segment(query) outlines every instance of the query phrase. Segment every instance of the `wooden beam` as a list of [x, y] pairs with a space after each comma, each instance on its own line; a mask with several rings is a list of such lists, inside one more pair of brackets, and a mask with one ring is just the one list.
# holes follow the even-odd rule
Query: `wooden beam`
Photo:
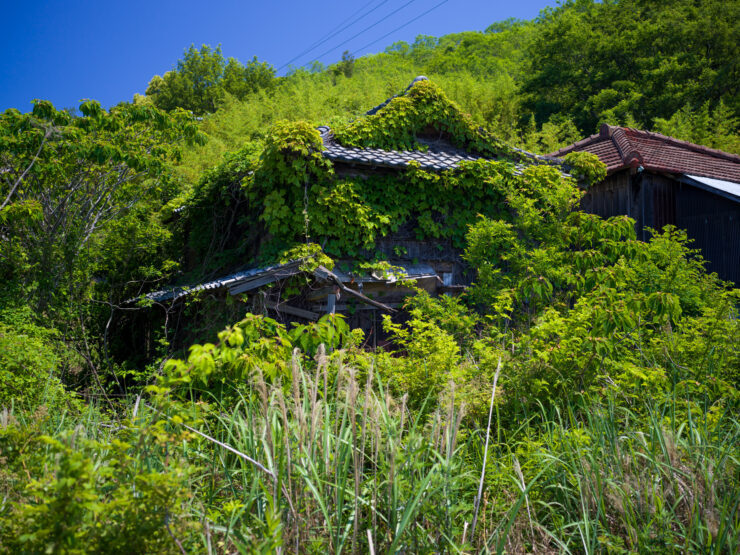
[[359, 299], [363, 302], [389, 312], [397, 312], [394, 309], [382, 303], [373, 300], [361, 293], [345, 286], [335, 274], [326, 268], [320, 265], [314, 271], [314, 275], [319, 278], [333, 283], [344, 292]]
[[266, 308], [310, 320], [315, 321], [319, 319], [320, 315], [314, 312], [302, 309], [285, 304], [279, 304], [269, 301], [265, 303]]

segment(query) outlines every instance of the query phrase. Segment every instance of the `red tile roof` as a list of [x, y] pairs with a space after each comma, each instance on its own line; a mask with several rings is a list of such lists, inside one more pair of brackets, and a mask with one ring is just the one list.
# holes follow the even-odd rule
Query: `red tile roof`
[[549, 156], [560, 157], [574, 151], [586, 151], [597, 155], [607, 166], [607, 172], [611, 173], [624, 168], [641, 166], [647, 170], [696, 175], [740, 183], [740, 156], [698, 145], [656, 133], [603, 124], [599, 133], [554, 152]]

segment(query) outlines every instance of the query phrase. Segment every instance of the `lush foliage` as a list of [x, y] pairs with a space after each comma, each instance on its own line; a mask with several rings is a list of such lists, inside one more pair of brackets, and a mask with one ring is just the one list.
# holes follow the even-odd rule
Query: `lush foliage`
[[[451, 102], [436, 84], [421, 80], [405, 95], [394, 99], [376, 114], [336, 129], [337, 139], [349, 145], [370, 147], [411, 148], [420, 146], [415, 137], [436, 124], [435, 136], [444, 135], [457, 145], [495, 157], [502, 161], [479, 160], [461, 163], [458, 168], [437, 173], [423, 170], [413, 162], [403, 174], [354, 178], [335, 177], [332, 166], [321, 154], [321, 140], [317, 131], [303, 122], [275, 124], [264, 140], [264, 149], [258, 159], [247, 146], [203, 176], [188, 204], [186, 218], [190, 218], [191, 246], [198, 254], [198, 260], [224, 264], [230, 257], [267, 256], [307, 239], [322, 245], [325, 252], [334, 256], [353, 256], [365, 251], [371, 258], [377, 239], [392, 234], [405, 225], [413, 225], [417, 239], [432, 239], [462, 248], [467, 227], [475, 221], [477, 214], [500, 217], [509, 194], [518, 189], [542, 198], [544, 204], [562, 204], [565, 196], [571, 199], [558, 209], [570, 209], [578, 195], [574, 180], [560, 181], [559, 169], [545, 165], [530, 168], [520, 175], [513, 162], [523, 156], [480, 130]], [[576, 155], [568, 160], [579, 176], [598, 180], [604, 173], [604, 166], [591, 155]]]
[[538, 55], [532, 58], [523, 87], [528, 96], [526, 106], [534, 110], [540, 121], [546, 121], [553, 113], [573, 117], [581, 130], [592, 130], [601, 122], [623, 122], [630, 117], [648, 126], [657, 118], [667, 118], [686, 106], [698, 111], [706, 101], [714, 107], [723, 99], [736, 115], [738, 110], [738, 62], [740, 52], [736, 38], [739, 32], [740, 7], [735, 3], [707, 0], [696, 2], [689, 0], [656, 3], [648, 0], [614, 0], [599, 2], [588, 0], [572, 0], [542, 12], [530, 49]]
[[[356, 59], [348, 52], [338, 64], [275, 78], [270, 67], [254, 60], [245, 66], [208, 47], [189, 49], [173, 71], [152, 80], [146, 96], [106, 111], [94, 102], [83, 103], [79, 118], [39, 100], [31, 114], [0, 114], [0, 481], [0, 553], [166, 552], [589, 553], [734, 553], [740, 551], [740, 422], [740, 292], [709, 274], [682, 230], [654, 230], [648, 243], [637, 241], [632, 219], [604, 219], [577, 211], [583, 185], [603, 179], [605, 166], [586, 153], [569, 155], [563, 168], [535, 163], [503, 141], [545, 153], [579, 138], [601, 120], [638, 125], [729, 150], [737, 150], [736, 8], [711, 1], [666, 3], [570, 1], [531, 22], [501, 22], [485, 30], [394, 44], [381, 54]], [[301, 259], [306, 275], [267, 286], [286, 297], [316, 285], [309, 272], [352, 258], [358, 271], [397, 276], [396, 253], [379, 252], [379, 241], [398, 233], [462, 255], [474, 283], [460, 296], [416, 294], [382, 325], [389, 342], [376, 349], [339, 314], [288, 327], [264, 315], [265, 307], [235, 296], [222, 301], [204, 289], [180, 304], [134, 299], [167, 280], [189, 284], [243, 267]], [[401, 173], [361, 177], [337, 171], [324, 156], [316, 125], [328, 123], [344, 145], [422, 150], [431, 137], [495, 158], [462, 163], [454, 170], [431, 172], [411, 163]], [[404, 88], [418, 74], [430, 75], [370, 117], [356, 117]], [[180, 108], [205, 115], [199, 122]]]
[[215, 50], [204, 44], [198, 51], [192, 44], [185, 52], [182, 60], [178, 61], [176, 68], [162, 76], [154, 76], [146, 89], [146, 97], [136, 97], [141, 102], [150, 101], [159, 108], [167, 110], [178, 108], [189, 110], [196, 114], [202, 114], [215, 111], [219, 102], [226, 93], [240, 100], [257, 91], [269, 88], [273, 85], [275, 70], [266, 63], [258, 61], [256, 56], [244, 66], [234, 58], [224, 59], [219, 45]]
[[215, 112], [203, 119], [202, 128], [212, 139], [206, 147], [188, 152], [182, 171], [191, 177], [217, 163], [223, 153], [241, 148], [246, 141], [262, 138], [271, 125], [280, 120], [304, 120], [316, 125], [343, 124], [405, 88], [417, 75], [425, 75], [441, 86], [472, 120], [506, 142], [544, 155], [596, 131], [601, 122], [657, 131], [732, 152], [738, 152], [737, 40], [737, 5], [716, 0], [657, 2], [634, 0], [578, 0], [544, 11], [535, 21], [506, 21], [493, 24], [483, 32], [468, 31], [439, 37], [419, 36], [412, 44], [398, 42], [378, 54], [357, 58], [349, 65], [349, 57], [327, 68], [315, 62], [310, 69], [299, 68], [240, 100], [230, 94], [220, 95]]

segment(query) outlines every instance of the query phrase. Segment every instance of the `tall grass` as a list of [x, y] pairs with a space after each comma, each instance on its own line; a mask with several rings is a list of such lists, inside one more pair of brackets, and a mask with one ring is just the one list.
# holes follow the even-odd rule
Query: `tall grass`
[[[293, 551], [369, 552], [372, 546], [378, 552], [450, 551], [462, 543], [461, 533], [475, 488], [472, 468], [466, 470], [457, 440], [463, 411], [453, 403], [422, 419], [411, 417], [405, 399], [392, 399], [372, 370], [360, 376], [354, 367], [333, 364], [321, 350], [315, 370], [303, 372], [297, 355], [293, 358], [293, 383], [269, 385], [258, 372], [251, 387], [243, 391], [233, 409], [210, 420], [208, 433], [246, 456], [241, 457], [212, 445], [198, 447], [202, 473], [194, 479], [205, 505], [216, 506], [234, 499], [229, 515], [211, 528], [209, 551], [219, 541], [245, 551], [261, 545]], [[266, 477], [249, 459], [261, 462], [277, 479]]]
[[426, 417], [413, 417], [403, 399], [393, 399], [373, 371], [361, 373], [320, 353], [315, 370], [303, 371], [296, 355], [293, 360], [293, 383], [268, 385], [259, 374], [232, 412], [215, 417], [208, 431], [244, 454], [265, 464], [279, 479], [272, 483], [246, 461], [214, 448], [198, 482], [207, 504], [218, 504], [229, 498], [240, 500], [227, 522], [213, 528], [225, 541], [243, 549], [270, 538], [288, 551], [370, 552], [371, 547], [377, 552], [565, 552], [569, 553], [642, 552], [648, 549], [661, 552], [732, 553], [738, 549], [739, 534], [738, 441], [740, 426], [729, 409], [708, 416], [688, 412], [684, 421], [673, 416], [685, 403], [654, 405], [647, 401], [628, 409], [599, 399], [582, 399], [562, 408], [530, 417], [522, 426], [491, 445], [484, 494], [482, 522], [473, 537], [470, 529], [486, 430], [461, 430], [465, 400], [455, 399]]
[[[647, 399], [632, 409], [593, 399], [575, 403], [551, 414], [545, 411], [528, 424], [537, 427], [534, 434], [523, 432], [531, 438], [513, 442], [513, 447], [499, 451], [501, 459], [512, 458], [514, 473], [509, 472], [509, 479], [520, 484], [520, 494], [512, 505], [509, 518], [487, 540], [487, 548], [511, 552], [618, 553], [737, 553], [740, 548], [740, 460], [738, 456], [740, 425], [730, 409], [712, 416], [687, 414], [686, 421], [670, 418], [680, 400], [657, 406]], [[523, 474], [519, 472], [517, 457], [525, 457]], [[521, 509], [532, 500], [531, 511]]]
[[[584, 398], [524, 418], [520, 424], [499, 421], [494, 411], [478, 525], [472, 535], [473, 506], [483, 462], [486, 430], [464, 425], [464, 399], [455, 398], [452, 383], [435, 411], [410, 412], [405, 397], [393, 398], [372, 368], [360, 370], [320, 351], [313, 366], [304, 369], [297, 354], [292, 359], [292, 383], [269, 383], [258, 371], [248, 383], [226, 390], [231, 401], [220, 405], [214, 398], [204, 419], [190, 423], [199, 434], [185, 434], [163, 448], [136, 435], [184, 430], [176, 413], [163, 418], [164, 405], [156, 409], [141, 401], [134, 417], [133, 402], [114, 420], [91, 405], [84, 414], [25, 415], [6, 410], [0, 419], [0, 446], [12, 446], [1, 456], [10, 457], [8, 468], [26, 468], [14, 474], [3, 474], [0, 519], [12, 519], [16, 505], [38, 503], [23, 493], [26, 475], [38, 479], [55, 474], [60, 456], [43, 443], [18, 466], [13, 462], [34, 433], [61, 437], [72, 432], [71, 445], [83, 445], [95, 468], [110, 458], [111, 443], [120, 438], [129, 443], [129, 465], [151, 481], [155, 472], [173, 472], [174, 464], [188, 467], [182, 486], [186, 491], [167, 512], [156, 545], [170, 545], [173, 551], [216, 553], [317, 553], [645, 553], [737, 553], [740, 548], [740, 501], [738, 444], [740, 428], [729, 399], [723, 409], [699, 413], [683, 400], [641, 401], [626, 407], [605, 399]], [[129, 476], [105, 478], [95, 491], [100, 501], [142, 482]], [[97, 440], [95, 445], [85, 444], [84, 438]], [[185, 400], [186, 411], [196, 407]]]

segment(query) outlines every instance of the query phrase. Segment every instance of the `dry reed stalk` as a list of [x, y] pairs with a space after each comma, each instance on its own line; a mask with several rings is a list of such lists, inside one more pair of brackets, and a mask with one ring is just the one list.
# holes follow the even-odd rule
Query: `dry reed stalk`
[[375, 553], [373, 539], [370, 529], [368, 529], [367, 532], [369, 548], [369, 551], [370, 555], [375, 555]]
[[401, 416], [399, 434], [398, 440], [400, 444], [405, 426], [405, 422], [406, 412], [408, 397], [408, 393], [405, 393], [401, 400]]
[[359, 394], [359, 387], [356, 380], [356, 369], [350, 366], [350, 386], [348, 394], [349, 396], [350, 423], [352, 434], [352, 452], [353, 462], [354, 496], [353, 511], [354, 513], [351, 552], [356, 552], [357, 537], [359, 529], [358, 508], [358, 502], [360, 491], [360, 481], [361, 473], [360, 454], [357, 448], [358, 435], [357, 432], [356, 409], [357, 398]]
[[323, 343], [318, 346], [316, 356], [315, 354], [316, 368], [313, 382], [311, 385], [311, 401], [312, 407], [315, 403], [317, 398], [318, 390], [319, 379], [322, 371], [322, 366], [326, 363], [327, 357], [326, 357], [324, 344]]
[[260, 367], [256, 367], [255, 370], [256, 374], [255, 385], [259, 395], [261, 404], [262, 416], [264, 420], [264, 433], [270, 454], [270, 458], [274, 461], [274, 449], [272, 433], [269, 423], [268, 413], [269, 411], [269, 402], [266, 382], [262, 371]]
[[431, 432], [431, 443], [437, 451], [442, 452], [443, 445], [444, 439], [444, 435], [442, 432], [442, 416], [439, 409], [437, 409], [434, 414], [433, 420], [431, 424], [432, 428]]
[[454, 427], [455, 411], [455, 403], [456, 385], [454, 380], [449, 380], [448, 385], [450, 392], [450, 399], [448, 411], [445, 421], [446, 423], [444, 427], [444, 450], [439, 449], [439, 453], [446, 452], [447, 454], [447, 458], [449, 461], [450, 455], [450, 450], [452, 442], [452, 431]]
[[[336, 362], [337, 366], [335, 389], [334, 394], [335, 394], [334, 401], [337, 407], [342, 406], [342, 401], [341, 396], [345, 386], [344, 366], [341, 361]], [[334, 436], [337, 437], [339, 433], [339, 428], [341, 419], [335, 417], [333, 432]], [[325, 463], [328, 467], [328, 457]], [[325, 456], [329, 456], [328, 451]]]
[[369, 417], [369, 413], [372, 391], [372, 372], [368, 372], [365, 386], [361, 422], [361, 436], [359, 456], [360, 458], [358, 464], [355, 469], [356, 482], [355, 495], [355, 531], [353, 531], [353, 550], [355, 550], [356, 530], [359, 525], [361, 508], [358, 506], [359, 493], [357, 480], [358, 482], [361, 472], [361, 468], [364, 464], [366, 457], [367, 421]]
[[373, 514], [373, 530], [377, 530], [377, 503], [379, 487], [378, 482], [378, 466], [381, 436], [379, 423], [380, 417], [380, 406], [373, 420], [372, 436], [374, 443], [374, 457], [373, 464], [374, 474], [373, 478], [374, 482], [373, 493], [373, 502], [372, 506]]
[[[388, 484], [388, 498], [392, 499], [392, 489], [395, 479], [396, 451], [396, 440], [389, 434], [388, 441], [389, 450], [390, 454]], [[390, 415], [390, 410], [391, 400], [389, 392], [386, 392], [386, 409]], [[402, 409], [401, 416], [401, 430], [398, 430], [399, 434], [399, 444], [400, 442], [400, 435], [404, 424], [403, 420], [404, 412]], [[402, 400], [402, 407], [405, 406], [405, 402], [407, 397], [405, 394]], [[391, 518], [388, 518], [388, 522], [390, 522]]]
[[457, 412], [457, 416], [454, 420], [454, 425], [451, 431], [452, 437], [449, 458], [451, 458], [456, 448], [456, 444], [459, 430], [461, 425], [462, 420], [465, 414], [465, 409], [466, 405], [462, 402]]
[[478, 512], [483, 491], [483, 487], [484, 483], [490, 434], [496, 388], [497, 383], [501, 368], [501, 358], [499, 358], [493, 381], [492, 392], [489, 410], [489, 414], [487, 427], [483, 461], [480, 481], [477, 495], [474, 501], [474, 515], [471, 530], [471, 537], [474, 536], [478, 516]]
[[300, 380], [302, 373], [300, 358], [301, 352], [299, 348], [294, 348], [291, 359], [292, 385], [293, 400], [295, 413], [298, 418], [299, 424], [299, 441], [297, 442], [300, 450], [306, 442], [306, 416], [304, 410], [301, 393]]
[[281, 387], [277, 387], [275, 393], [275, 398], [279, 407], [283, 430], [283, 441], [287, 459], [287, 476], [288, 490], [291, 495], [293, 494], [292, 473], [292, 459], [289, 432], [290, 431], [286, 405], [283, 392]]
[[329, 360], [326, 354], [324, 343], [318, 346], [316, 358], [317, 366], [314, 380], [311, 391], [311, 417], [310, 440], [312, 444], [316, 443], [316, 432], [319, 420], [322, 414], [322, 402], [318, 400], [318, 386], [321, 374], [324, 373], [324, 402], [326, 402], [326, 376]]

